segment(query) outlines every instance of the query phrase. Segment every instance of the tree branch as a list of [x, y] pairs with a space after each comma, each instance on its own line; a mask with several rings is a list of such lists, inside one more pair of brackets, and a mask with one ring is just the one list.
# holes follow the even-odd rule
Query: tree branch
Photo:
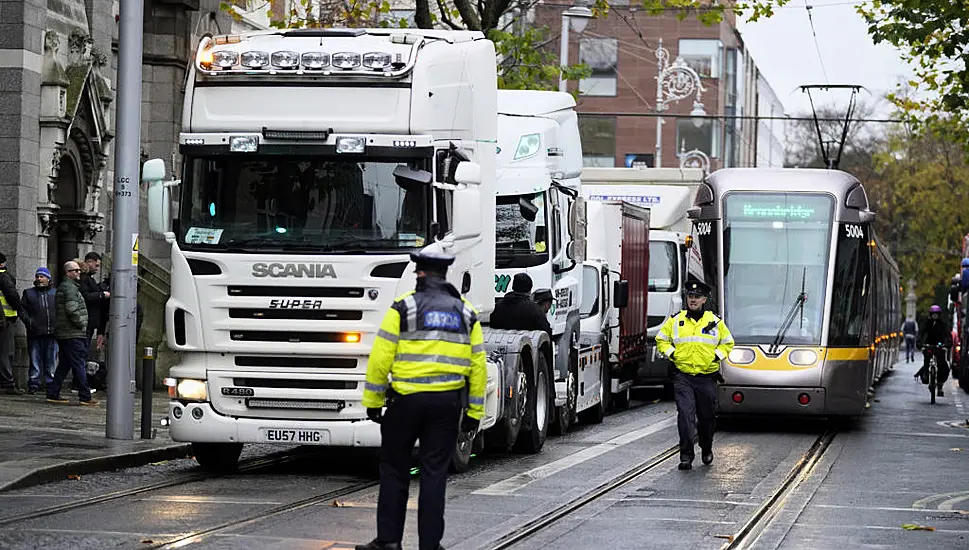
[[430, 12], [430, 5], [429, 0], [416, 0], [415, 11], [415, 22], [418, 28], [427, 29], [433, 28], [433, 24]]
[[[482, 23], [481, 18], [478, 13], [472, 5], [470, 0], [452, 0], [465, 25], [468, 30], [483, 30], [481, 24]], [[437, 0], [441, 4], [441, 0]], [[442, 7], [442, 13], [444, 10]]]

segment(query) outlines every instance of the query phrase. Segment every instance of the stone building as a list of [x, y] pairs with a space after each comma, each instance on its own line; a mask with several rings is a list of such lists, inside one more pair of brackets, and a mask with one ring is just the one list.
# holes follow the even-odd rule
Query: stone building
[[[93, 250], [107, 253], [101, 275], [109, 274], [114, 161], [113, 157], [119, 3], [115, 0], [0, 0], [0, 246], [21, 289], [29, 287], [36, 267], [47, 265], [59, 281], [63, 262]], [[143, 160], [154, 157], [171, 158], [175, 164], [185, 72], [195, 44], [203, 33], [227, 32], [237, 23], [220, 11], [219, 0], [145, 0], [144, 16], [142, 133], [141, 146]], [[147, 237], [140, 239], [140, 300], [146, 311], [141, 343], [156, 346], [161, 336], [163, 305], [167, 291], [168, 248]], [[16, 359], [18, 384], [24, 384], [26, 357], [22, 336]], [[141, 216], [141, 235], [148, 237], [145, 216]]]

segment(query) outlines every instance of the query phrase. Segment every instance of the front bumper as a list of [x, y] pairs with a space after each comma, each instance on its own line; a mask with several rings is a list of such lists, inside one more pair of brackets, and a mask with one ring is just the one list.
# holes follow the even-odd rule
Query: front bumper
[[279, 443], [355, 447], [379, 447], [381, 443], [380, 426], [367, 419], [352, 421], [318, 421], [275, 419], [236, 418], [221, 415], [213, 409], [210, 403], [186, 403], [171, 401], [169, 407], [169, 427], [172, 440], [180, 442], [242, 443]]

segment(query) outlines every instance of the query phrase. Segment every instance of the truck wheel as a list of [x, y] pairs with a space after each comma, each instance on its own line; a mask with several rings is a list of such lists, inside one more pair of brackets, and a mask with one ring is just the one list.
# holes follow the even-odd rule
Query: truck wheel
[[471, 455], [473, 454], [473, 442], [474, 438], [469, 436], [468, 432], [460, 431], [458, 437], [455, 450], [452, 457], [451, 463], [449, 468], [452, 473], [462, 473], [467, 471], [470, 466]]
[[237, 468], [239, 459], [243, 446], [241, 443], [192, 443], [192, 450], [198, 464], [205, 470], [216, 473], [223, 473], [234, 472]]
[[553, 401], [549, 389], [551, 374], [545, 355], [540, 353], [534, 382], [528, 386], [526, 413], [522, 423], [521, 430], [515, 446], [519, 451], [531, 454], [540, 453], [547, 437]]
[[563, 406], [555, 408], [555, 416], [551, 428], [553, 435], [565, 435], [573, 424], [576, 417], [578, 382], [578, 377], [573, 365], [570, 365], [568, 375], [566, 381], [566, 401]]
[[516, 396], [515, 404], [517, 408], [515, 412], [514, 418], [504, 418], [498, 421], [492, 427], [482, 434], [484, 447], [488, 452], [506, 454], [512, 449], [520, 434], [522, 425], [527, 415], [527, 408], [530, 404], [528, 378], [524, 371], [523, 362], [519, 361], [517, 373]]
[[611, 377], [607, 363], [600, 364], [600, 381], [599, 396], [600, 400], [599, 404], [580, 413], [580, 417], [583, 422], [591, 424], [597, 424], [602, 423], [608, 409], [611, 395]]

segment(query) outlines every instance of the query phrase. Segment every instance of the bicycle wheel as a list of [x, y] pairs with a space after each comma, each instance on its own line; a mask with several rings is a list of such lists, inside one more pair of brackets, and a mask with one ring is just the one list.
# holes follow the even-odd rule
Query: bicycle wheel
[[936, 381], [937, 365], [934, 357], [930, 360], [929, 373], [929, 380], [930, 402], [934, 405], [936, 402], [936, 390], [935, 392]]

